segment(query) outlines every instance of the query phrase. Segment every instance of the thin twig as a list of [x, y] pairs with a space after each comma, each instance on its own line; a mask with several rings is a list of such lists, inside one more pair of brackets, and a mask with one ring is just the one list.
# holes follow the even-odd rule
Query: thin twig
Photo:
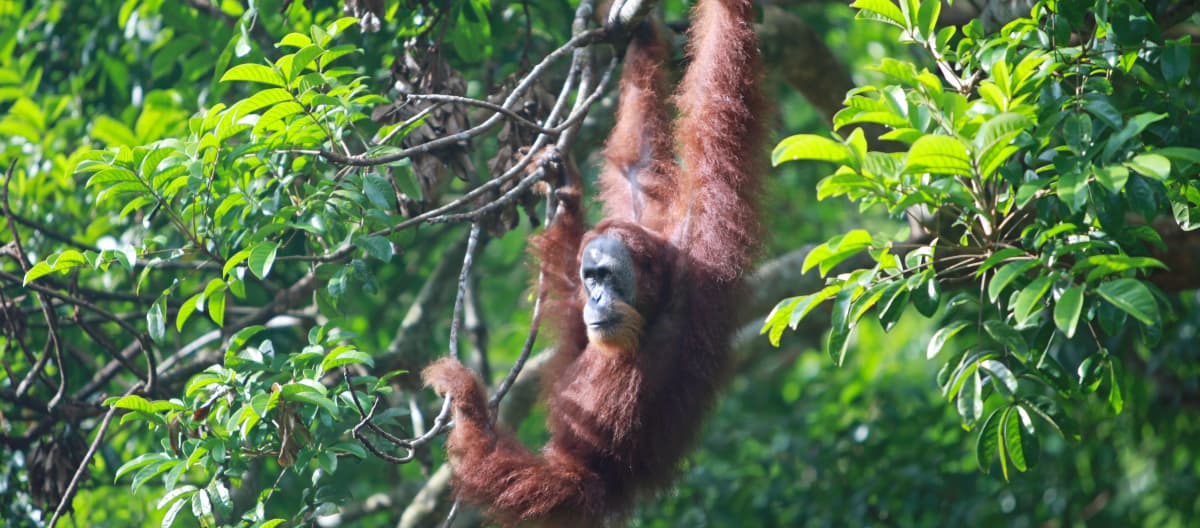
[[458, 281], [457, 292], [452, 315], [449, 340], [449, 357], [459, 359], [459, 348], [458, 337], [463, 311], [463, 304], [471, 267], [481, 228], [480, 223], [474, 222], [471, 227], [468, 243]]
[[[53, 528], [68, 506], [73, 500], [85, 472], [97, 450], [118, 408], [114, 406], [108, 410], [98, 428], [94, 438], [73, 476], [58, 505], [48, 525], [49, 528]], [[124, 392], [123, 396], [128, 396], [141, 388], [143, 383], [139, 382]]]
[[[54, 395], [48, 402], [48, 408], [53, 409], [64, 395], [66, 384], [66, 368], [62, 360], [62, 347], [57, 315], [52, 309], [46, 296], [40, 292], [36, 294], [48, 325], [47, 348], [40, 356], [27, 377], [21, 381], [16, 390], [17, 396], [21, 396], [30, 389], [37, 374], [44, 368], [50, 352], [54, 353], [56, 363], [58, 368], [59, 382]], [[15, 158], [6, 169], [2, 192], [2, 204], [4, 213], [13, 238], [12, 244], [15, 250], [15, 258], [25, 274], [29, 272], [30, 266], [22, 245], [20, 236], [11, 210], [9, 188], [16, 164]]]
[[418, 100], [425, 100], [481, 107], [501, 114], [520, 125], [545, 134], [557, 136], [560, 131], [546, 128], [523, 117], [511, 110], [500, 105], [483, 100], [459, 96], [442, 94], [409, 94], [405, 97]]
[[[319, 151], [321, 156], [336, 163], [359, 166], [368, 166], [381, 165], [405, 159], [417, 154], [424, 154], [449, 146], [461, 143], [488, 131], [499, 123], [503, 116], [497, 113], [479, 125], [465, 131], [438, 138], [425, 143], [408, 148], [392, 154], [371, 158], [362, 155], [348, 156], [324, 149]], [[551, 64], [581, 46], [585, 46], [601, 40], [608, 34], [604, 28], [597, 28], [575, 35], [566, 43], [550, 53], [529, 72], [513, 90], [500, 106], [509, 110], [539, 76], [544, 74]]]

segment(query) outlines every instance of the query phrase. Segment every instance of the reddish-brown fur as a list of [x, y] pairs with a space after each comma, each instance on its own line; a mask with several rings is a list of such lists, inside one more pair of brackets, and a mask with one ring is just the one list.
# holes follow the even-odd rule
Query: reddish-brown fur
[[[756, 196], [762, 160], [762, 98], [758, 91], [760, 71], [751, 0], [700, 0], [692, 18], [691, 63], [674, 100], [680, 111], [677, 127], [681, 167], [675, 167], [662, 68], [668, 49], [652, 31], [642, 30], [627, 52], [617, 124], [605, 150], [607, 163], [600, 180], [607, 219], [585, 234], [576, 191], [560, 192], [559, 214], [551, 228], [534, 242], [549, 292], [547, 312], [558, 332], [559, 346], [548, 376], [548, 428], [552, 437], [539, 454], [529, 451], [507, 432], [495, 429], [486, 407], [484, 391], [468, 369], [453, 360], [441, 360], [424, 371], [427, 384], [455, 399], [455, 426], [447, 442], [458, 494], [504, 524], [534, 523], [546, 526], [598, 526], [625, 516], [637, 496], [667, 487], [721, 387], [727, 361], [736, 280], [749, 265], [757, 232]], [[624, 242], [636, 266], [637, 288], [635, 306], [644, 321], [642, 329], [627, 329], [625, 336], [636, 336], [637, 350], [621, 350], [617, 340], [589, 343], [581, 313], [586, 298], [578, 277], [580, 247], [601, 233]]]

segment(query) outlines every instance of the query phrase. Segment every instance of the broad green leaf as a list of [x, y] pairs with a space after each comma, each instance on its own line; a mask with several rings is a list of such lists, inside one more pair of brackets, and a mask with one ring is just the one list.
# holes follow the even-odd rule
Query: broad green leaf
[[26, 286], [31, 282], [54, 271], [54, 268], [45, 262], [36, 262], [24, 276], [22, 286]]
[[968, 429], [974, 426], [982, 416], [983, 410], [982, 385], [980, 375], [977, 368], [967, 379], [964, 388], [958, 394], [957, 403], [956, 407], [959, 414], [962, 418], [964, 424]]
[[310, 45], [301, 49], [295, 53], [290, 68], [288, 75], [288, 79], [296, 79], [305, 67], [309, 66], [312, 62], [322, 51], [320, 47], [314, 45]]
[[1200, 164], [1200, 149], [1188, 147], [1173, 146], [1154, 150], [1154, 153], [1167, 157], [1171, 160], [1188, 162], [1194, 164]]
[[1018, 388], [1018, 379], [1005, 364], [993, 359], [986, 359], [980, 363], [979, 367], [990, 375], [998, 388], [1003, 388], [1006, 395], [1010, 397], [1015, 394]]
[[[1020, 425], [1020, 420], [1014, 409], [1010, 407], [1004, 411], [1004, 415], [1002, 427], [1005, 451], [1007, 452], [1008, 459], [1017, 470], [1023, 472], [1027, 470], [1028, 466], [1026, 462], [1025, 443], [1022, 438], [1023, 432]], [[1005, 471], [1005, 478], [1008, 479], [1007, 471]]]
[[161, 528], [169, 528], [173, 526], [176, 518], [185, 505], [189, 504], [189, 501], [181, 497], [179, 500], [175, 501], [164, 515], [160, 524]]
[[206, 490], [201, 489], [191, 496], [191, 501], [193, 514], [197, 519], [201, 519], [212, 514], [212, 506]]
[[901, 28], [906, 28], [907, 24], [904, 15], [896, 5], [890, 0], [855, 0], [850, 6], [860, 10], [859, 16], [890, 23]]
[[242, 249], [228, 259], [223, 267], [222, 276], [229, 277], [231, 271], [238, 265], [250, 256], [250, 249]]
[[263, 325], [251, 325], [235, 333], [229, 340], [229, 350], [235, 350], [241, 348], [248, 340], [252, 338], [260, 332], [266, 329]]
[[253, 131], [255, 135], [260, 135], [269, 127], [279, 122], [289, 116], [303, 112], [304, 108], [300, 104], [293, 101], [286, 101], [272, 107], [260, 117], [254, 127]]
[[1063, 292], [1055, 305], [1054, 314], [1054, 320], [1057, 327], [1061, 332], [1069, 338], [1073, 338], [1082, 310], [1084, 288], [1081, 286], [1072, 286]]
[[198, 302], [203, 295], [202, 293], [197, 293], [185, 301], [180, 307], [176, 317], [176, 323], [177, 331], [181, 332], [183, 327], [187, 320], [192, 314], [196, 310]]
[[956, 138], [938, 135], [926, 135], [916, 141], [910, 149], [905, 161], [905, 173], [918, 173], [922, 172], [968, 176], [972, 174], [971, 160], [964, 144]]
[[153, 407], [151, 403], [143, 397], [136, 395], [127, 395], [112, 401], [106, 401], [105, 403], [112, 407], [123, 409], [143, 411], [146, 412], [153, 412]]
[[841, 291], [843, 285], [830, 285], [813, 294], [798, 297], [797, 302], [792, 308], [790, 312], [790, 317], [786, 319], [787, 326], [793, 329], [796, 329], [800, 321], [810, 313], [815, 308], [828, 299]]
[[261, 280], [269, 275], [275, 259], [278, 246], [278, 242], [263, 242], [251, 248], [248, 257], [248, 266], [252, 273]]
[[850, 310], [853, 302], [855, 288], [845, 286], [835, 297], [831, 314], [831, 321], [829, 337], [826, 341], [826, 350], [837, 367], [843, 363], [847, 344], [850, 334], [855, 324], [850, 318]]
[[1023, 354], [1028, 353], [1028, 346], [1022, 334], [1003, 321], [992, 319], [984, 321], [983, 325], [986, 332], [999, 343], [1014, 353]]
[[394, 251], [392, 245], [386, 238], [375, 235], [365, 235], [355, 239], [354, 244], [365, 251], [369, 255], [382, 261], [387, 262], [394, 256]]
[[921, 2], [917, 15], [917, 27], [920, 29], [922, 38], [929, 40], [936, 35], [936, 25], [940, 15], [941, 5], [941, 1], [930, 1], [926, 0]]
[[1075, 170], [1065, 172], [1060, 175], [1056, 188], [1057, 196], [1070, 208], [1072, 212], [1076, 212], [1080, 209], [1087, 198], [1087, 185], [1089, 173]]
[[212, 319], [219, 327], [223, 327], [224, 318], [227, 295], [225, 289], [221, 289], [207, 297], [207, 312]]
[[127, 462], [119, 467], [115, 473], [114, 482], [118, 481], [121, 477], [131, 472], [157, 462], [160, 463], [169, 459], [169, 455], [162, 453], [145, 453]]
[[148, 326], [148, 332], [153, 341], [162, 342], [165, 335], [165, 320], [164, 313], [161, 302], [155, 302], [147, 313], [146, 317]]
[[807, 159], [832, 162], [839, 164], [844, 164], [850, 161], [850, 152], [847, 146], [831, 139], [820, 136], [807, 134], [792, 135], [780, 142], [772, 152], [772, 163], [774, 167], [786, 161]]
[[1101, 284], [1096, 290], [1104, 299], [1140, 321], [1147, 326], [1152, 326], [1158, 323], [1159, 315], [1158, 307], [1152, 293], [1140, 280], [1128, 278], [1124, 278]]
[[768, 334], [768, 340], [774, 347], [778, 347], [783, 334], [787, 327], [787, 321], [797, 304], [801, 301], [801, 297], [791, 297], [779, 301], [765, 319], [759, 335]]
[[997, 115], [990, 119], [981, 126], [978, 134], [975, 139], [976, 146], [982, 149], [987, 148], [1000, 140], [1010, 141], [1018, 133], [1025, 130], [1030, 130], [1033, 126], [1032, 121], [1027, 117], [1019, 113], [1007, 112]]
[[926, 354], [927, 358], [931, 359], [937, 355], [951, 338], [969, 325], [968, 321], [956, 321], [940, 329], [933, 335], [928, 344]]
[[895, 325], [898, 321], [908, 303], [909, 297], [909, 292], [904, 281], [897, 281], [885, 291], [879, 302], [878, 318], [885, 332], [889, 332]]
[[990, 473], [992, 462], [995, 458], [1000, 446], [1000, 423], [1004, 411], [1002, 407], [993, 411], [988, 417], [979, 431], [976, 446], [976, 459], [980, 469], [985, 473]]
[[328, 371], [334, 368], [350, 364], [365, 364], [369, 366], [373, 366], [373, 360], [371, 356], [365, 353], [348, 346], [342, 346], [335, 349], [328, 354], [322, 362], [321, 367], [323, 371]]
[[1013, 309], [1013, 314], [1019, 326], [1029, 320], [1031, 316], [1037, 313], [1044, 307], [1040, 302], [1042, 298], [1050, 288], [1053, 276], [1041, 276], [1033, 281], [1018, 294]]
[[285, 82], [283, 78], [280, 74], [270, 67], [258, 64], [249, 63], [235, 66], [226, 71], [220, 80], [221, 82], [234, 81], [245, 81], [254, 82], [281, 87], [285, 87]]
[[168, 505], [173, 504], [176, 500], [180, 500], [184, 499], [192, 493], [194, 493], [198, 488], [192, 485], [184, 485], [176, 488], [163, 495], [157, 504], [157, 509], [162, 509]]
[[1123, 189], [1128, 179], [1129, 175], [1128, 169], [1123, 166], [1114, 165], [1094, 169], [1093, 174], [1098, 182], [1105, 186], [1111, 192], [1117, 193]]
[[244, 116], [257, 110], [283, 102], [292, 100], [292, 95], [287, 91], [281, 88], [272, 88], [257, 92], [250, 97], [239, 102], [235, 105], [233, 110], [237, 112], [237, 116]]
[[281, 47], [285, 46], [297, 48], [303, 48], [312, 44], [311, 39], [306, 35], [293, 32], [286, 35], [281, 39], [277, 45], [277, 47]]
[[940, 303], [940, 295], [941, 291], [939, 283], [933, 272], [929, 271], [920, 275], [916, 275], [911, 278], [909, 284], [911, 294], [910, 297], [912, 304], [917, 310], [921, 314], [927, 317], [932, 317], [938, 310]]
[[1170, 162], [1167, 157], [1157, 154], [1142, 154], [1135, 157], [1124, 165], [1125, 166], [1145, 176], [1156, 179], [1160, 181], [1165, 181], [1169, 178], [1171, 169]]
[[365, 175], [363, 179], [363, 192], [374, 207], [386, 211], [390, 211], [394, 208], [395, 198], [394, 190], [384, 177], [374, 172]]
[[1034, 259], [1028, 259], [1006, 264], [998, 269], [988, 285], [988, 297], [991, 302], [995, 303], [1006, 287], [1014, 280], [1032, 269], [1038, 265], [1039, 261]]

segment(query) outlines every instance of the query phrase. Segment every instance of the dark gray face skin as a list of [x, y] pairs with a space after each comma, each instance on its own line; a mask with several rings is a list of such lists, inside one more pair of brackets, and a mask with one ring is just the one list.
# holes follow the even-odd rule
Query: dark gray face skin
[[583, 319], [588, 328], [594, 330], [604, 330], [620, 324], [621, 315], [615, 308], [617, 302], [633, 305], [635, 300], [636, 280], [632, 258], [626, 247], [617, 239], [602, 235], [592, 240], [583, 250], [580, 268], [581, 279], [588, 294], [588, 299], [583, 311]]

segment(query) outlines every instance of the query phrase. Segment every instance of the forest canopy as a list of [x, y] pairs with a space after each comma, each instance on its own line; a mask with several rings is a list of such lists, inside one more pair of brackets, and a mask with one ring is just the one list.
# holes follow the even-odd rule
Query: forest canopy
[[[627, 30], [605, 24], [607, 6], [580, 1], [262, 0], [0, 0], [0, 444], [0, 517], [9, 526], [420, 526], [481, 524], [479, 514], [453, 500], [443, 444], [449, 406], [418, 379], [422, 367], [447, 354], [463, 360], [489, 385], [499, 420], [533, 447], [546, 440], [537, 386], [553, 341], [541, 323], [542, 288], [526, 245], [550, 221], [555, 171], [578, 167], [590, 204], [604, 140], [611, 128]], [[765, 62], [772, 168], [763, 175], [764, 241], [737, 313], [731, 379], [671, 491], [638, 504], [632, 526], [830, 525], [1187, 526], [1200, 512], [1199, 377], [1200, 138], [1193, 34], [1200, 34], [1196, 2], [1172, 0], [780, 0], [758, 2], [756, 29]], [[665, 0], [650, 7], [669, 39], [674, 79], [684, 70], [691, 2]]]

